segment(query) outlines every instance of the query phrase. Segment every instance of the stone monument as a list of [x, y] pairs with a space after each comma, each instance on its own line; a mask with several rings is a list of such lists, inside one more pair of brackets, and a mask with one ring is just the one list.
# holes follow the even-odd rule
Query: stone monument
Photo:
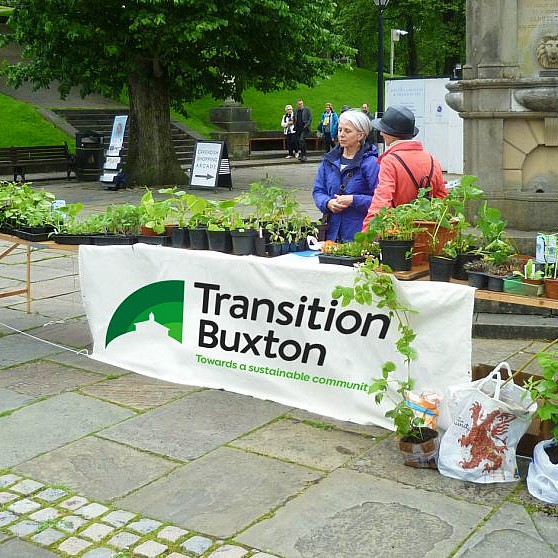
[[464, 173], [479, 176], [479, 186], [483, 188], [491, 206], [500, 208], [510, 227], [528, 231], [545, 230], [558, 231], [558, 2], [554, 0], [467, 0], [467, 51], [462, 80], [447, 83], [446, 102], [464, 118]]
[[249, 143], [250, 133], [255, 130], [256, 124], [251, 119], [251, 108], [245, 107], [229, 98], [224, 103], [221, 107], [214, 108], [210, 110], [210, 120], [224, 130], [219, 132], [212, 132], [212, 138], [221, 141], [226, 141], [229, 158], [235, 160], [249, 159], [250, 152]]

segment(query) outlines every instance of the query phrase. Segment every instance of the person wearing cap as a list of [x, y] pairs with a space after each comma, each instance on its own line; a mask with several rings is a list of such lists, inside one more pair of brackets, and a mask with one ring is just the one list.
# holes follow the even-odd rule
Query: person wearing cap
[[386, 150], [378, 159], [380, 169], [378, 181], [371, 204], [363, 223], [363, 231], [367, 230], [368, 223], [382, 207], [393, 207], [413, 201], [417, 196], [421, 185], [429, 182], [431, 189], [430, 196], [441, 198], [447, 197], [447, 193], [440, 163], [428, 152], [424, 148], [420, 141], [413, 139], [419, 131], [415, 124], [415, 117], [411, 110], [403, 106], [390, 106], [385, 112], [381, 118], [372, 120], [371, 125], [379, 131], [385, 142]]
[[283, 128], [283, 132], [286, 137], [286, 142], [288, 153], [285, 158], [290, 158], [294, 157], [297, 150], [297, 143], [295, 130], [294, 125], [294, 114], [292, 105], [287, 104], [284, 110], [284, 114], [281, 121], [281, 127]]
[[325, 216], [321, 219], [327, 222], [326, 240], [341, 242], [353, 241], [355, 234], [361, 230], [363, 220], [370, 205], [378, 177], [377, 150], [365, 142], [371, 126], [369, 119], [360, 111], [348, 110], [339, 116], [338, 131], [338, 145], [324, 156], [317, 173], [313, 188], [313, 196], [316, 206]]

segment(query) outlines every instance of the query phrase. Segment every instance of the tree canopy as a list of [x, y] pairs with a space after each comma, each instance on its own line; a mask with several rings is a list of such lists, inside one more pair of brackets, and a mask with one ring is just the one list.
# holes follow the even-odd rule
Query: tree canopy
[[[450, 75], [456, 63], [465, 63], [465, 14], [466, 0], [391, 0], [383, 11], [384, 29], [385, 68], [389, 69], [390, 28], [408, 30], [407, 35], [397, 44], [396, 73], [411, 76]], [[359, 66], [376, 69], [378, 45], [378, 10], [370, 0], [356, 0], [340, 4], [337, 21], [338, 28], [343, 29], [344, 35], [349, 45], [357, 50], [357, 62]]]
[[241, 101], [243, 91], [251, 86], [264, 91], [293, 86], [298, 83], [312, 85], [316, 76], [329, 74], [337, 59], [350, 53], [334, 30], [335, 5], [332, 0], [306, 0], [299, 2], [276, 0], [86, 0], [23, 0], [17, 3], [8, 25], [14, 32], [10, 38], [23, 46], [25, 62], [3, 68], [11, 84], [17, 86], [29, 80], [37, 88], [45, 87], [57, 80], [62, 98], [74, 87], [78, 87], [83, 95], [94, 92], [117, 97], [126, 91], [130, 102], [130, 128], [127, 170], [134, 182], [150, 185], [184, 182], [185, 177], [178, 164], [170, 140], [170, 107], [182, 111], [183, 104], [209, 93], [217, 99], [234, 98]]

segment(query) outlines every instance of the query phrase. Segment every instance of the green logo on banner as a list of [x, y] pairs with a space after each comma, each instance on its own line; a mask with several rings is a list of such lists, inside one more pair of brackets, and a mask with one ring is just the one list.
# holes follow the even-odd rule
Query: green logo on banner
[[149, 320], [151, 313], [156, 322], [166, 327], [169, 331], [168, 335], [177, 341], [182, 342], [184, 299], [184, 281], [173, 280], [153, 283], [139, 289], [127, 297], [119, 306], [112, 316], [107, 332], [105, 343], [105, 347], [116, 338], [127, 333], [135, 331], [135, 324]]

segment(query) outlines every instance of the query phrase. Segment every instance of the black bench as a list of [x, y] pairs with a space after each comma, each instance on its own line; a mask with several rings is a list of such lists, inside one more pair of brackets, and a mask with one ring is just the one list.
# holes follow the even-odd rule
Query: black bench
[[24, 182], [26, 173], [32, 171], [38, 172], [61, 171], [65, 171], [68, 179], [70, 179], [71, 173], [75, 171], [75, 156], [70, 152], [66, 143], [62, 145], [48, 146], [16, 147], [0, 148], [0, 171], [8, 171], [13, 174], [15, 183], [19, 176]]

